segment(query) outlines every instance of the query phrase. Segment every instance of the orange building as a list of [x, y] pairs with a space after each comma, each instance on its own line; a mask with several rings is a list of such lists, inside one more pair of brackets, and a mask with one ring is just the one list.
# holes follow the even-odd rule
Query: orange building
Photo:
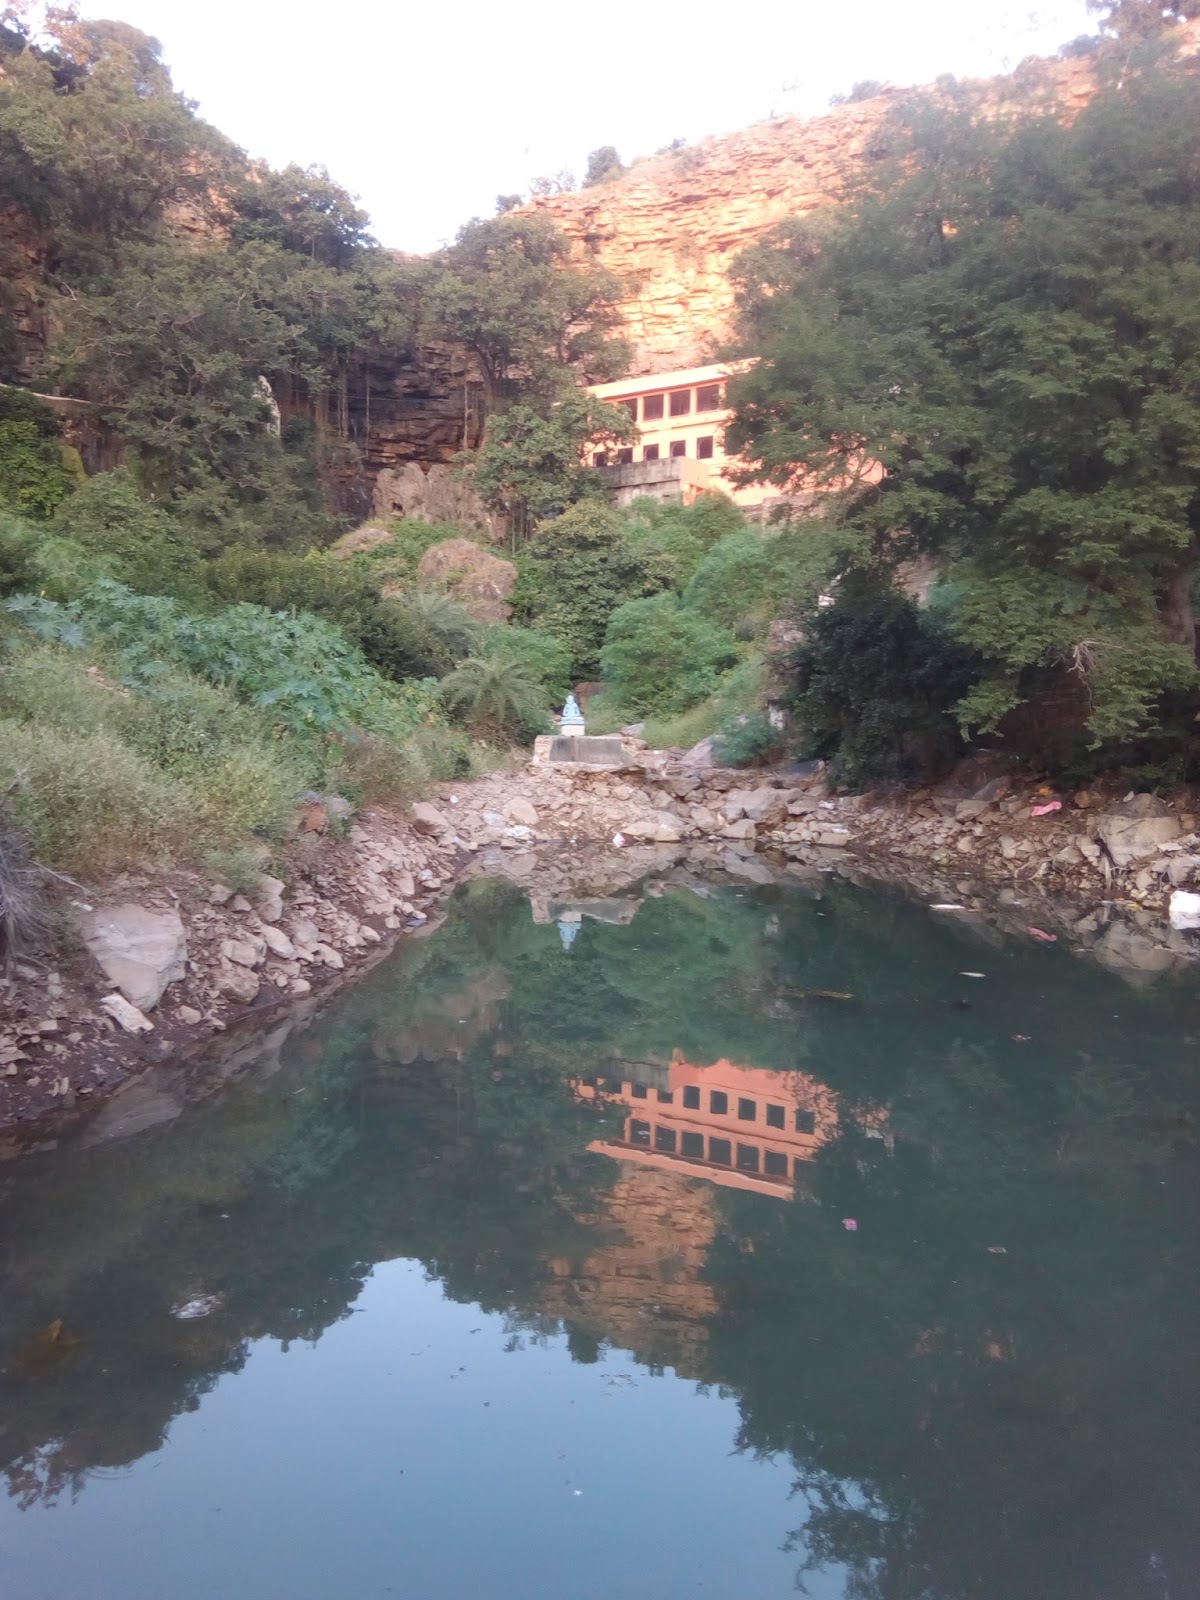
[[802, 1072], [780, 1072], [735, 1065], [723, 1059], [707, 1067], [694, 1066], [677, 1053], [666, 1068], [645, 1074], [659, 1079], [658, 1085], [624, 1078], [584, 1078], [575, 1087], [579, 1096], [625, 1105], [630, 1111], [620, 1138], [593, 1142], [588, 1148], [620, 1160], [687, 1173], [729, 1187], [791, 1199], [816, 1152], [838, 1131], [839, 1113], [835, 1093], [819, 1081]]
[[588, 392], [598, 399], [625, 407], [642, 432], [638, 445], [591, 452], [591, 465], [603, 470], [617, 504], [626, 504], [641, 494], [660, 499], [681, 498], [689, 504], [701, 493], [717, 491], [729, 496], [744, 509], [754, 509], [782, 497], [776, 489], [761, 485], [736, 487], [723, 473], [738, 462], [724, 452], [724, 430], [731, 414], [725, 398], [725, 381], [739, 368], [728, 365], [709, 365], [685, 370], [624, 379], [592, 386]]

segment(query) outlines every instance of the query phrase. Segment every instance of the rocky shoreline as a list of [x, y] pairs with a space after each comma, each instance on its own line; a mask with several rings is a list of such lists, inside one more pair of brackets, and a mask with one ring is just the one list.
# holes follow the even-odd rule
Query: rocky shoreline
[[884, 795], [830, 796], [821, 771], [748, 773], [704, 765], [703, 753], [659, 752], [625, 739], [620, 761], [598, 768], [550, 763], [545, 740], [522, 770], [443, 785], [402, 814], [378, 808], [339, 818], [344, 802], [309, 803], [280, 878], [265, 872], [245, 891], [189, 873], [128, 873], [77, 892], [66, 909], [82, 936], [57, 965], [21, 961], [0, 985], [0, 1157], [42, 1147], [157, 1069], [194, 1066], [219, 1086], [238, 1057], [284, 1019], [309, 1014], [337, 985], [375, 963], [400, 935], [418, 935], [439, 925], [439, 902], [466, 877], [505, 875], [547, 898], [606, 893], [679, 867], [756, 884], [804, 882], [816, 890], [828, 874], [921, 896], [939, 914], [1088, 952], [1131, 983], [1145, 983], [1194, 961], [1198, 946], [1167, 920], [1171, 892], [1200, 883], [1200, 836], [1186, 800], [1126, 793], [1053, 795], [1026, 778], [970, 762], [939, 788]]

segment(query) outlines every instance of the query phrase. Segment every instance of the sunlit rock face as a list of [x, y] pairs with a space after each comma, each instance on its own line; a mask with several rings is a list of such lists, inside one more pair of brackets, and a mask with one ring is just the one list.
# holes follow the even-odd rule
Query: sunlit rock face
[[[804, 216], [845, 199], [853, 182], [891, 153], [883, 127], [886, 114], [904, 101], [905, 91], [892, 90], [813, 118], [779, 117], [638, 162], [620, 179], [572, 193], [534, 199], [530, 205], [549, 214], [573, 242], [579, 260], [616, 272], [628, 287], [620, 306], [634, 352], [631, 373], [694, 367], [710, 360], [731, 331], [734, 294], [728, 275], [737, 253], [784, 219]], [[1018, 105], [1045, 103], [1072, 114], [1085, 104], [1094, 87], [1094, 60], [1085, 58], [1062, 62], [1030, 60], [1013, 74], [985, 85], [985, 104], [997, 114]]]

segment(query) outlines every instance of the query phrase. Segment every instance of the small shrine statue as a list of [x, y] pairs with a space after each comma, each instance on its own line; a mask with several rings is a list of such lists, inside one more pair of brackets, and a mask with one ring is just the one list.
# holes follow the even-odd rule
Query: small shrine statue
[[568, 736], [582, 736], [585, 731], [584, 716], [572, 691], [567, 697], [561, 716], [560, 729], [561, 734]]

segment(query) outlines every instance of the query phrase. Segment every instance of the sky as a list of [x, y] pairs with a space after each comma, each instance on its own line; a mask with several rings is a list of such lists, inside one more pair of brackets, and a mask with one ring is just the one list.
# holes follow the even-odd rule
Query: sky
[[568, 169], [581, 178], [589, 150], [612, 143], [624, 160], [782, 113], [815, 114], [858, 80], [876, 79], [897, 85], [927, 82], [947, 71], [961, 77], [992, 75], [1096, 28], [1083, 0], [721, 0], [591, 7], [565, 0], [442, 0], [124, 0], [83, 0], [84, 15], [119, 17], [160, 39], [177, 88], [199, 103], [200, 113], [249, 152], [275, 166], [321, 164], [367, 208], [382, 244], [421, 253], [450, 241], [464, 220], [493, 214], [497, 194], [527, 191], [531, 178]]

